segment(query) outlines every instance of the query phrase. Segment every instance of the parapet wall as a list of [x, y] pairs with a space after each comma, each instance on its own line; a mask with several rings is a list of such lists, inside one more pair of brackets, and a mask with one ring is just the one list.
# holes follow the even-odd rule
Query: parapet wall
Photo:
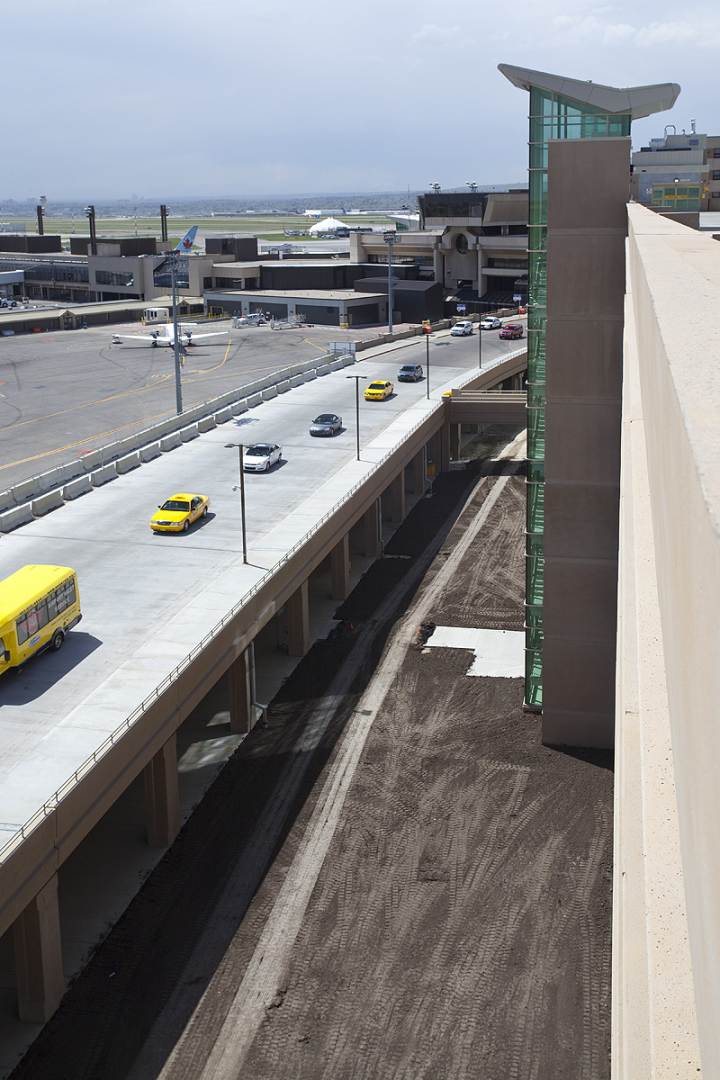
[[623, 401], [617, 710], [617, 757], [613, 959], [613, 1077], [632, 1080], [663, 1076], [720, 1076], [720, 851], [718, 847], [720, 730], [716, 712], [720, 691], [720, 392], [720, 265], [712, 239], [633, 204], [629, 205], [628, 284]]

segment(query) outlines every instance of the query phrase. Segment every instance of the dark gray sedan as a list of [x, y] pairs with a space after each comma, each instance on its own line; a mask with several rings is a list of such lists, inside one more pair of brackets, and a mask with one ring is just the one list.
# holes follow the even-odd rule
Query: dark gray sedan
[[332, 436], [342, 432], [342, 418], [335, 414], [326, 413], [318, 415], [310, 426], [309, 432], [313, 436]]

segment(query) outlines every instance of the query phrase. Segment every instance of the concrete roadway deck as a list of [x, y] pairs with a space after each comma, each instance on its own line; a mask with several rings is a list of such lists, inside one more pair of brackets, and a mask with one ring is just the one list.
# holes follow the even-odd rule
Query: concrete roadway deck
[[[33, 659], [20, 674], [4, 678], [0, 690], [0, 841], [11, 836], [48, 798], [263, 574], [393, 445], [438, 401], [441, 392], [475, 361], [476, 339], [444, 339], [433, 344], [433, 401], [425, 405], [425, 383], [400, 385], [394, 400], [361, 405], [362, 462], [354, 462], [354, 384], [340, 371], [277, 398], [86, 496], [4, 537], [0, 546], [0, 577], [26, 563], [51, 561], [77, 568], [85, 618], [59, 653]], [[283, 444], [286, 462], [270, 475], [246, 477], [251, 566], [242, 567], [236, 452], [225, 448], [226, 442], [272, 440]], [[154, 537], [146, 524], [156, 505], [174, 491], [185, 489], [209, 493], [213, 517], [184, 536]], [[330, 410], [343, 413], [349, 429], [336, 439], [312, 440], [306, 429], [315, 414]], [[394, 377], [399, 365], [421, 351], [414, 345], [358, 365], [372, 377]], [[512, 341], [495, 358], [512, 350]]]

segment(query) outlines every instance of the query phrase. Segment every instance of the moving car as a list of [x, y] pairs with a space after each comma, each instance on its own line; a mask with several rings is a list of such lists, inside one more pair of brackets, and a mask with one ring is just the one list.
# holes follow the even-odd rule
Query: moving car
[[243, 470], [250, 472], [268, 472], [272, 467], [280, 462], [282, 457], [281, 447], [276, 444], [260, 443], [245, 448], [243, 456]]
[[423, 367], [419, 364], [405, 364], [399, 369], [398, 376], [398, 381], [403, 381], [414, 382], [422, 380], [423, 376]]
[[317, 416], [311, 424], [309, 429], [310, 435], [317, 436], [334, 436], [342, 431], [342, 418], [335, 414], [325, 413]]
[[391, 397], [394, 392], [394, 387], [391, 381], [385, 380], [374, 380], [365, 388], [364, 395], [364, 399], [370, 401], [377, 400], [381, 401]]
[[177, 532], [186, 532], [192, 524], [206, 515], [209, 507], [209, 500], [208, 496], [195, 493], [176, 493], [164, 502], [153, 515], [150, 521], [150, 528], [154, 533]]
[[57, 651], [62, 645], [69, 630], [81, 620], [80, 600], [76, 573], [72, 568], [54, 565], [26, 565], [0, 581], [0, 674], [11, 668], [19, 668], [31, 655], [46, 650]]
[[454, 324], [451, 330], [451, 336], [469, 336], [473, 334], [473, 323], [467, 319]]
[[480, 325], [482, 329], [500, 329], [502, 326], [502, 322], [500, 318], [489, 316], [485, 316], [481, 321]]
[[507, 324], [500, 330], [499, 337], [501, 339], [519, 339], [524, 337], [524, 327], [520, 324]]

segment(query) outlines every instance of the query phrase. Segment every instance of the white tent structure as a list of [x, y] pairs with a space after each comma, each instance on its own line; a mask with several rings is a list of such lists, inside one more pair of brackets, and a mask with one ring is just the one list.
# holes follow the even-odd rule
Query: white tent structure
[[317, 222], [308, 229], [308, 235], [314, 235], [328, 233], [340, 229], [344, 230], [348, 228], [347, 224], [333, 217], [327, 217]]

